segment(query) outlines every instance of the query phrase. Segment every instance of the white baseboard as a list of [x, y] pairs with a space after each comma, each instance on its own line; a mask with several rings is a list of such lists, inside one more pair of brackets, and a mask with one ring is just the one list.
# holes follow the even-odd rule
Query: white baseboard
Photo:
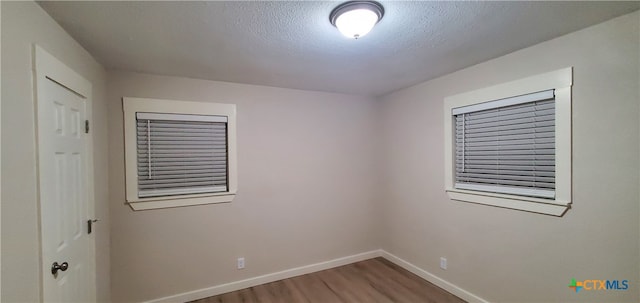
[[488, 301], [477, 296], [463, 289], [456, 285], [449, 282], [406, 261], [394, 255], [383, 250], [380, 250], [380, 255], [391, 262], [413, 273], [435, 285], [451, 293], [468, 302], [490, 303]]
[[381, 250], [375, 250], [358, 254], [304, 266], [242, 280], [223, 284], [201, 289], [147, 301], [149, 303], [162, 303], [187, 302], [251, 287], [280, 280], [302, 275], [345, 265], [381, 256]]
[[362, 261], [378, 257], [382, 257], [399, 266], [409, 271], [468, 302], [472, 302], [489, 303], [489, 302], [465, 290], [394, 255], [383, 250], [374, 250], [371, 251], [327, 261], [290, 269], [247, 279], [218, 285], [147, 301], [147, 303], [178, 303], [191, 301], [251, 287], [311, 273]]

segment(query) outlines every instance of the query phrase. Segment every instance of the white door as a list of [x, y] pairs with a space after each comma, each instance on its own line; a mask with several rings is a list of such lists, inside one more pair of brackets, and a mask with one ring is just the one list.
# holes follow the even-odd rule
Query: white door
[[93, 219], [90, 214], [88, 174], [87, 139], [85, 132], [85, 123], [87, 111], [87, 101], [85, 97], [41, 74], [37, 79], [37, 105], [39, 189], [42, 253], [43, 298], [45, 302], [95, 302], [94, 235], [88, 233], [88, 220]]

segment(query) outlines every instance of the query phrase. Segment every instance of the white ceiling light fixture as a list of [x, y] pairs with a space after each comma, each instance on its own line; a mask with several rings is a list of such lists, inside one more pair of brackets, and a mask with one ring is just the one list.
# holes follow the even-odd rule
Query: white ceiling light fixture
[[349, 38], [353, 38], [357, 39], [366, 35], [382, 18], [384, 14], [384, 8], [380, 3], [373, 1], [350, 1], [339, 5], [330, 13], [330, 22], [344, 35]]

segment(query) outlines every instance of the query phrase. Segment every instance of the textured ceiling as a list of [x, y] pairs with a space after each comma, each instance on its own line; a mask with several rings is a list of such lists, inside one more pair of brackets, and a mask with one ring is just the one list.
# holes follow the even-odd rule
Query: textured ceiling
[[449, 73], [508, 53], [636, 10], [640, 7], [640, 2], [408, 2], [381, 1], [386, 11], [383, 19], [368, 35], [356, 41], [343, 37], [328, 21], [329, 12], [340, 2], [316, 2], [248, 1], [244, 2], [39, 2], [43, 8], [107, 68], [166, 75], [291, 88], [370, 95], [380, 95]]

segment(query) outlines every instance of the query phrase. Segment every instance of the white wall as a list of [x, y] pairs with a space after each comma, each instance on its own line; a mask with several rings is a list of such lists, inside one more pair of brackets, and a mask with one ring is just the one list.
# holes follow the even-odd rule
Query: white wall
[[[382, 121], [384, 170], [383, 237], [382, 248], [491, 302], [639, 302], [640, 257], [639, 194], [640, 153], [639, 32], [640, 14], [636, 12], [612, 20], [382, 97], [380, 105]], [[450, 201], [444, 191], [443, 118], [443, 99], [448, 96], [561, 68], [574, 66], [573, 110], [573, 208], [562, 218], [467, 203]], [[567, 287], [571, 279], [628, 279], [630, 283], [629, 291], [582, 291], [576, 295]], [[439, 270], [439, 256], [448, 257], [448, 271]]]
[[2, 302], [36, 302], [40, 300], [40, 258], [36, 167], [34, 105], [32, 75], [32, 43], [38, 44], [93, 83], [93, 127], [95, 146], [94, 166], [95, 170], [96, 215], [103, 220], [96, 229], [98, 285], [98, 297], [100, 301], [109, 301], [109, 227], [107, 197], [108, 166], [107, 161], [107, 128], [105, 96], [106, 73], [102, 67], [50, 17], [35, 2], [11, 2], [1, 1], [2, 75], [1, 91], [2, 97], [2, 228]]
[[[376, 171], [374, 143], [377, 139], [375, 131], [375, 103], [372, 98], [191, 79], [118, 72], [110, 72], [108, 76], [110, 182], [112, 227], [112, 298], [116, 303], [148, 300], [190, 291], [377, 249], [379, 244], [377, 234], [370, 232], [378, 222], [374, 211]], [[125, 202], [125, 197], [122, 96], [237, 104], [238, 176], [238, 194], [232, 203], [133, 212]], [[236, 270], [236, 257], [246, 257], [246, 269]]]

